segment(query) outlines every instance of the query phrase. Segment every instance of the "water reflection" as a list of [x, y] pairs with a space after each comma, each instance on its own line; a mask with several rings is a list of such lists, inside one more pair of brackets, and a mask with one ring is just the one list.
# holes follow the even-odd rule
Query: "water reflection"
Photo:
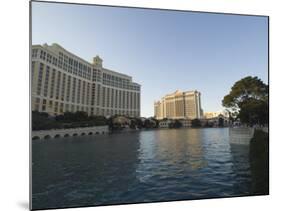
[[233, 164], [232, 166], [233, 174], [235, 178], [234, 188], [238, 190], [238, 191], [242, 191], [246, 195], [251, 193], [251, 175], [249, 157], [249, 145], [234, 144], [230, 144], [230, 147], [232, 156]]
[[82, 206], [109, 203], [118, 203], [122, 198], [126, 199], [126, 194], [130, 195], [130, 185], [134, 184], [136, 168], [138, 161], [138, 152], [139, 146], [138, 133], [126, 134], [125, 139], [123, 134], [115, 134], [114, 136], [106, 135], [97, 137], [97, 136], [70, 137], [47, 141], [39, 141], [33, 142], [32, 152], [33, 152], [32, 176], [33, 180], [33, 208], [36, 209], [42, 208]]
[[178, 129], [156, 130], [98, 136], [69, 137], [45, 141], [33, 141], [32, 147], [33, 159], [33, 197], [33, 209], [46, 208], [94, 205], [162, 201], [245, 195], [251, 194], [251, 185], [252, 179], [248, 149], [243, 146], [229, 145], [228, 128], [214, 128], [210, 129]]

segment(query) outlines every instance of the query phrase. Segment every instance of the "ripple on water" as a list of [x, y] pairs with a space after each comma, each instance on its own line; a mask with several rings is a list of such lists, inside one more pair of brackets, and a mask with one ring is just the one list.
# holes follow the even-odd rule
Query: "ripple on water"
[[74, 206], [110, 204], [175, 200], [244, 195], [250, 194], [251, 175], [248, 157], [248, 148], [230, 145], [228, 139], [228, 129], [216, 129], [188, 129], [143, 131], [135, 133], [123, 133], [104, 136], [97, 136], [93, 139], [87, 136], [79, 137], [72, 137], [43, 142], [33, 142], [32, 148], [33, 156], [33, 208], [63, 207]]

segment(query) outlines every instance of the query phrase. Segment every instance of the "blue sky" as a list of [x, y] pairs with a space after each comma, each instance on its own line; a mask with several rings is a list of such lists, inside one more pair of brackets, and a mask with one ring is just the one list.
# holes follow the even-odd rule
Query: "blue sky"
[[167, 94], [179, 90], [186, 91], [195, 89], [201, 92], [202, 107], [204, 111], [218, 111], [223, 109], [221, 102], [223, 98], [230, 90], [235, 81], [247, 76], [257, 76], [267, 83], [268, 79], [268, 42], [268, 36], [267, 32], [268, 24], [266, 17], [229, 15], [204, 13], [122, 8], [82, 5], [52, 3], [32, 2], [32, 44], [57, 43], [73, 53], [90, 62], [97, 53], [103, 60], [104, 67], [132, 76], [134, 81], [142, 85], [141, 94], [141, 116], [153, 116], [153, 102]]

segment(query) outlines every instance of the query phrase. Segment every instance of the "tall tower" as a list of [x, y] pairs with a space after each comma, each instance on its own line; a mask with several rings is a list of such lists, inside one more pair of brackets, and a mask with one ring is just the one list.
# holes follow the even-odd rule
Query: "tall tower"
[[97, 55], [97, 56], [93, 58], [93, 65], [97, 67], [100, 67], [101, 69], [103, 60]]

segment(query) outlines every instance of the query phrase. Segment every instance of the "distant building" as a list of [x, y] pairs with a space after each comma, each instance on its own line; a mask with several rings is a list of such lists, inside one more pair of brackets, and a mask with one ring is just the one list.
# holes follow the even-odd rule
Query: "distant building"
[[169, 128], [170, 124], [174, 122], [172, 120], [168, 120], [167, 118], [167, 120], [163, 120], [159, 122], [159, 128]]
[[[160, 120], [159, 123], [159, 128], [169, 128], [170, 125], [175, 123], [177, 121], [174, 119], [162, 119], [164, 120]], [[191, 127], [192, 124], [191, 123], [192, 120], [188, 119], [181, 119], [177, 120], [181, 123], [181, 127]]]
[[127, 75], [104, 68], [102, 64], [103, 60], [98, 56], [94, 57], [92, 64], [66, 50], [57, 44], [45, 45], [32, 45], [32, 51], [31, 66], [32, 72], [31, 99], [32, 111], [46, 112], [52, 115], [57, 115], [69, 112], [83, 111], [88, 113], [88, 115], [100, 115], [104, 116], [125, 115], [132, 117], [140, 117], [140, 85], [132, 81], [132, 77]]
[[221, 113], [222, 112], [204, 112], [204, 117], [205, 119], [209, 119], [219, 116]]
[[223, 126], [229, 126], [230, 124], [229, 118], [224, 115], [220, 114], [219, 115], [209, 118], [207, 118], [201, 119], [201, 122], [202, 126], [210, 126], [214, 127]]
[[203, 117], [203, 111], [201, 107], [201, 101], [200, 96], [201, 96], [200, 92], [196, 91], [191, 91], [181, 92], [177, 90], [177, 91], [171, 94], [164, 96], [161, 100], [154, 103], [154, 114], [156, 119], [160, 120], [165, 118], [172, 119], [194, 119], [198, 118], [199, 119]]
[[182, 125], [182, 127], [191, 127], [192, 125], [192, 121], [189, 119], [184, 119], [180, 120], [180, 121]]
[[225, 116], [223, 117], [228, 117], [229, 116], [227, 112], [223, 111], [219, 111], [217, 112], [204, 112], [204, 117], [205, 119], [209, 119], [217, 117], [221, 115]]

